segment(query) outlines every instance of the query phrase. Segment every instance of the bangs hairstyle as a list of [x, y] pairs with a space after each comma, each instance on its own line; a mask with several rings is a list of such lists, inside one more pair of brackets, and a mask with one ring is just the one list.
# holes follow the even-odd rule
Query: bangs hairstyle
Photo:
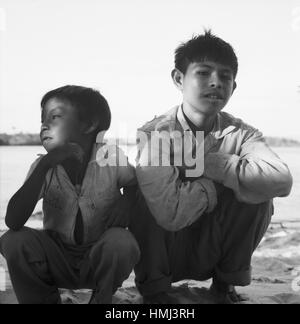
[[238, 70], [238, 60], [233, 48], [231, 45], [220, 38], [212, 34], [211, 30], [205, 30], [205, 33], [202, 35], [195, 36], [190, 40], [182, 44], [176, 49], [175, 54], [175, 68], [182, 72], [184, 75], [186, 72], [188, 67], [191, 63], [200, 62], [207, 60], [213, 61], [217, 63], [229, 66], [233, 72], [234, 78], [236, 77]]
[[41, 104], [43, 110], [47, 102], [51, 99], [57, 99], [68, 102], [77, 109], [79, 118], [82, 121], [91, 124], [97, 121], [98, 125], [94, 135], [96, 136], [100, 131], [104, 131], [109, 129], [111, 122], [111, 112], [108, 104], [105, 98], [101, 95], [99, 91], [89, 88], [80, 86], [68, 85], [51, 91], [44, 95], [42, 99]]

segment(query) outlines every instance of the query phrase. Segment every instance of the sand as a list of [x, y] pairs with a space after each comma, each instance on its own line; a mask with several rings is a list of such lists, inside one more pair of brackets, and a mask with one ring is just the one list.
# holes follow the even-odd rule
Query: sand
[[[237, 291], [243, 295], [247, 300], [241, 303], [250, 304], [300, 304], [300, 229], [296, 226], [291, 226], [285, 227], [277, 224], [270, 227], [265, 237], [254, 255], [252, 263], [253, 269], [253, 276], [252, 285], [245, 287], [237, 287]], [[177, 300], [179, 304], [213, 304], [214, 302], [207, 289], [210, 285], [210, 281], [200, 282], [190, 281], [182, 281], [173, 285], [172, 294]], [[114, 304], [138, 304], [142, 303], [142, 299], [135, 287], [134, 282], [134, 274], [132, 273], [115, 295], [113, 301]], [[17, 303], [8, 274], [5, 260], [0, 255], [0, 267], [5, 268], [5, 276], [0, 274], [0, 304], [15, 304]], [[62, 299], [64, 304], [84, 304], [88, 302], [90, 297], [90, 290], [73, 291], [67, 290], [61, 290]]]

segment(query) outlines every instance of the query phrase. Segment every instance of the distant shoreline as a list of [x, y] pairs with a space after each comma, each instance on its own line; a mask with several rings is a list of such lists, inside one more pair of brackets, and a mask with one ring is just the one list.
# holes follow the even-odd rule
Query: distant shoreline
[[28, 146], [42, 146], [42, 144], [34, 144], [28, 143], [30, 144], [0, 144], [0, 146], [9, 147], [13, 147]]
[[[12, 134], [12, 135], [0, 133], [0, 146], [41, 146], [40, 137], [38, 134], [30, 134], [24, 133]], [[300, 142], [294, 139], [277, 137], [266, 136], [265, 138], [268, 145], [274, 147], [300, 147]], [[124, 139], [119, 139], [119, 145], [127, 145], [131, 146], [135, 144], [134, 138], [127, 141]], [[113, 141], [113, 138], [108, 139]]]

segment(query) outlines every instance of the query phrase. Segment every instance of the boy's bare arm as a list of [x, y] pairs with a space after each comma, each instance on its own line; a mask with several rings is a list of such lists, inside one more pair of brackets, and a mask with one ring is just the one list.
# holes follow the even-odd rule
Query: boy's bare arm
[[21, 229], [30, 217], [38, 201], [40, 193], [44, 183], [47, 172], [50, 169], [61, 163], [67, 159], [72, 157], [81, 160], [82, 154], [78, 145], [72, 144], [68, 144], [52, 151], [43, 157], [31, 175], [24, 184], [9, 201], [5, 221], [7, 226], [11, 229], [16, 231]]
[[43, 185], [45, 180], [45, 177], [49, 168], [48, 168], [44, 158], [43, 158], [34, 170], [30, 177], [24, 184], [15, 194], [10, 200], [8, 205], [7, 210], [5, 221], [7, 226], [11, 229], [16, 231], [22, 228], [27, 221], [31, 215], [38, 201], [39, 196]]

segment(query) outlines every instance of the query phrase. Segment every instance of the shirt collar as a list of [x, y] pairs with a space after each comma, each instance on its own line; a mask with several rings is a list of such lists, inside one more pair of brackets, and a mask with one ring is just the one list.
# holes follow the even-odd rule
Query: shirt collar
[[189, 128], [188, 122], [187, 122], [183, 112], [183, 105], [180, 105], [177, 114], [177, 119], [179, 122], [184, 132], [185, 131], [191, 131], [190, 126]]
[[[221, 114], [219, 112], [216, 117], [212, 131], [209, 133], [212, 134], [216, 139], [220, 139], [222, 138], [233, 131], [236, 127], [232, 125], [226, 125]], [[177, 114], [177, 119], [182, 127], [183, 131], [191, 131], [190, 127], [187, 122], [183, 112], [183, 105], [180, 105]]]

